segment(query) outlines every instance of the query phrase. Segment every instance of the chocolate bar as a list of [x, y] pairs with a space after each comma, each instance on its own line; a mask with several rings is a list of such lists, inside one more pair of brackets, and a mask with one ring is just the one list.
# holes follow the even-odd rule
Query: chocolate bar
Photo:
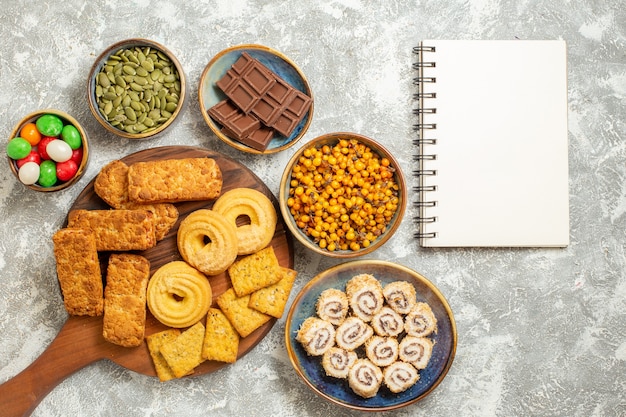
[[222, 125], [226, 134], [258, 150], [266, 149], [275, 132], [288, 137], [304, 117], [311, 106], [312, 100], [309, 96], [294, 88], [259, 61], [244, 52], [216, 84], [225, 93], [228, 98], [209, 109], [209, 115]]

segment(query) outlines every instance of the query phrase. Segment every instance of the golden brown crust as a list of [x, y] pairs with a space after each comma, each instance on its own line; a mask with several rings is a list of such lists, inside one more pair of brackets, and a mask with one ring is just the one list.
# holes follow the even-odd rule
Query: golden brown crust
[[211, 158], [186, 158], [184, 159], [172, 159], [138, 162], [130, 165], [128, 175], [128, 191], [130, 201], [141, 203], [159, 203], [168, 202], [173, 203], [185, 201], [206, 200], [214, 199], [220, 196], [222, 185], [222, 173], [216, 161]]
[[142, 256], [133, 254], [122, 253], [110, 255], [107, 270], [107, 282], [104, 292], [103, 336], [105, 340], [115, 344], [127, 347], [139, 346], [143, 341], [145, 329], [146, 309], [146, 290], [150, 274], [150, 262]]
[[146, 342], [155, 367], [155, 370], [160, 381], [163, 382], [176, 378], [170, 367], [160, 351], [161, 347], [166, 344], [173, 342], [182, 332], [178, 329], [168, 329], [163, 331], [146, 336]]
[[217, 304], [237, 331], [241, 337], [245, 337], [264, 324], [269, 321], [272, 317], [249, 307], [250, 296], [237, 297], [233, 289], [231, 287], [217, 298]]
[[155, 230], [155, 237], [158, 242], [165, 238], [167, 234], [175, 224], [179, 216], [179, 212], [175, 205], [170, 203], [142, 204], [129, 202], [124, 204], [119, 208], [124, 209], [141, 209], [149, 211], [153, 214], [152, 220], [153, 219]]
[[128, 172], [129, 168], [123, 161], [117, 160], [113, 160], [104, 166], [97, 175], [94, 184], [94, 190], [97, 195], [110, 206], [114, 208], [120, 208], [129, 201], [128, 192]]
[[267, 287], [257, 290], [250, 295], [249, 307], [261, 312], [277, 318], [281, 318], [288, 300], [289, 296], [297, 275], [297, 271], [287, 268], [279, 267], [280, 280], [276, 283]]
[[103, 314], [103, 288], [101, 271], [96, 246], [96, 237], [90, 229], [66, 228], [58, 231], [53, 235], [54, 251], [57, 273], [64, 300], [65, 308], [70, 315], [77, 315], [98, 316]]
[[145, 250], [156, 245], [155, 230], [152, 213], [146, 210], [79, 210], [71, 210], [68, 216], [68, 226], [90, 229], [95, 232], [97, 251], [116, 251]]

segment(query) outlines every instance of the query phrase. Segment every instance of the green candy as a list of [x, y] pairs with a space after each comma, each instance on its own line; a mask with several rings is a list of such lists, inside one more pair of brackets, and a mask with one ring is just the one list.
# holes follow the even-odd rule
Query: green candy
[[57, 182], [56, 165], [52, 160], [46, 160], [41, 163], [40, 168], [40, 173], [39, 177], [38, 182], [42, 187], [51, 187]]
[[62, 128], [61, 134], [61, 138], [74, 150], [80, 148], [82, 142], [80, 133], [77, 128], [72, 125], [67, 125]]
[[6, 152], [9, 157], [15, 160], [21, 159], [29, 155], [31, 151], [32, 147], [30, 143], [26, 140], [20, 137], [16, 137], [11, 140], [7, 145]]
[[42, 135], [51, 137], [55, 137], [59, 136], [63, 128], [63, 123], [61, 119], [57, 116], [52, 114], [44, 114], [38, 118], [36, 122], [36, 126], [39, 131]]

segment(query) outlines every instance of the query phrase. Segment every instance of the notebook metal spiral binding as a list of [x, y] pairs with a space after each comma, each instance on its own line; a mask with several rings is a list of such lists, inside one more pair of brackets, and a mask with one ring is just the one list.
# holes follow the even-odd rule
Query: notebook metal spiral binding
[[422, 225], [429, 223], [435, 223], [437, 220], [436, 216], [425, 216], [423, 209], [437, 206], [437, 201], [429, 201], [424, 199], [425, 193], [436, 191], [437, 189], [436, 185], [424, 185], [422, 179], [426, 176], [437, 176], [437, 171], [433, 169], [426, 169], [424, 162], [436, 160], [436, 154], [424, 153], [425, 146], [430, 145], [436, 145], [437, 141], [435, 138], [428, 138], [424, 137], [426, 131], [431, 131], [436, 130], [436, 123], [426, 123], [424, 119], [424, 115], [429, 115], [436, 114], [436, 107], [424, 107], [424, 99], [436, 99], [436, 92], [430, 92], [424, 91], [424, 85], [436, 83], [436, 77], [424, 76], [424, 68], [435, 68], [437, 64], [433, 61], [424, 61], [423, 52], [436, 52], [435, 47], [420, 45], [413, 48], [413, 51], [418, 57], [417, 61], [411, 66], [418, 71], [418, 76], [413, 78], [413, 83], [418, 87], [418, 92], [413, 95], [413, 99], [417, 101], [418, 106], [412, 110], [412, 113], [417, 116], [418, 122], [413, 125], [413, 129], [417, 134], [417, 139], [413, 140], [413, 144], [418, 147], [418, 152], [413, 159], [418, 162], [418, 168], [412, 172], [419, 180], [420, 184], [412, 189], [419, 194], [418, 200], [414, 204], [419, 210], [419, 214], [414, 218], [419, 228], [417, 233], [415, 234], [416, 238], [432, 238], [437, 236], [436, 232], [424, 232]]

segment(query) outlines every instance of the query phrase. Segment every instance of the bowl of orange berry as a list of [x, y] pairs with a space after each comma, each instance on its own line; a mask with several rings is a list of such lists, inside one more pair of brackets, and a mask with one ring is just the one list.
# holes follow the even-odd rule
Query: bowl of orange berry
[[287, 226], [298, 241], [311, 250], [320, 254], [336, 258], [352, 258], [371, 253], [389, 240], [399, 227], [406, 207], [406, 188], [405, 179], [396, 159], [386, 148], [371, 138], [351, 132], [336, 132], [322, 135], [306, 143], [291, 157], [282, 175], [279, 192], [280, 209]]

